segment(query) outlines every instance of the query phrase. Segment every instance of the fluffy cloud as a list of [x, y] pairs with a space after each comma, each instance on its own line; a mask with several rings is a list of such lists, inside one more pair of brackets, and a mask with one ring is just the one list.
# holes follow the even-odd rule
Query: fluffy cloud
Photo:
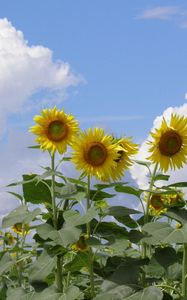
[[[135, 164], [131, 167], [131, 174], [133, 179], [136, 180], [137, 184], [142, 188], [147, 188], [148, 186], [148, 172], [147, 168], [141, 165]], [[156, 128], [160, 127], [163, 117], [168, 121], [170, 120], [171, 113], [176, 113], [182, 116], [187, 116], [187, 104], [177, 107], [170, 107], [165, 110], [161, 116], [156, 117], [153, 123], [153, 127], [152, 127], [151, 131], [155, 128]], [[174, 171], [167, 171], [170, 176], [170, 183], [173, 183], [179, 181], [185, 181], [186, 176], [187, 172], [187, 165], [185, 165], [183, 169], [181, 169]], [[136, 159], [145, 161], [148, 156], [149, 156], [148, 151], [147, 141], [151, 139], [150, 134], [145, 141], [141, 144], [139, 152], [137, 155]]]
[[49, 49], [40, 45], [36, 46], [29, 46], [27, 41], [25, 39], [22, 32], [15, 29], [7, 19], [0, 19], [0, 105], [0, 134], [1, 136], [6, 125], [7, 117], [12, 113], [20, 111], [28, 101], [28, 98], [40, 90], [45, 89], [61, 93], [64, 93], [68, 87], [76, 85], [82, 80], [80, 76], [73, 74], [68, 63], [65, 63], [61, 61], [57, 62], [53, 62], [52, 57], [52, 51]]

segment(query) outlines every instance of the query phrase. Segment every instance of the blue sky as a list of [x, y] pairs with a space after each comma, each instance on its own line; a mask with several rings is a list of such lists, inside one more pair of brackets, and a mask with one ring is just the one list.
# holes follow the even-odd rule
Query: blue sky
[[[113, 0], [48, 0], [42, 1], [8, 0], [0, 1], [0, 97], [1, 101], [0, 114], [0, 162], [1, 166], [0, 185], [6, 184], [24, 172], [34, 171], [33, 160], [39, 165], [46, 161], [25, 149], [35, 138], [28, 134], [28, 129], [33, 123], [32, 119], [34, 114], [38, 114], [42, 108], [55, 105], [64, 108], [66, 112], [71, 113], [79, 120], [81, 128], [87, 128], [91, 126], [102, 126], [112, 134], [132, 136], [134, 142], [144, 141], [153, 125], [153, 120], [169, 107], [178, 107], [181, 113], [187, 114], [187, 109], [185, 95], [187, 91], [187, 1]], [[5, 203], [7, 198], [3, 196]]]
[[[73, 71], [85, 78], [85, 83], [81, 83], [75, 87], [69, 88], [65, 101], [60, 103], [68, 112], [72, 112], [78, 118], [85, 121], [80, 124], [85, 127], [99, 123], [103, 124], [113, 132], [133, 136], [140, 141], [147, 133], [152, 125], [153, 119], [169, 106], [178, 106], [184, 103], [184, 98], [187, 88], [186, 72], [187, 66], [186, 56], [187, 52], [187, 28], [183, 28], [181, 23], [185, 21], [185, 16], [174, 14], [163, 20], [158, 18], [143, 19], [139, 17], [145, 10], [157, 7], [175, 7], [185, 11], [187, 7], [184, 1], [180, 1], [180, 7], [177, 1], [147, 1], [101, 0], [88, 1], [84, 0], [29, 1], [18, 0], [20, 1], [1, 1], [0, 18], [6, 17], [16, 29], [22, 31], [29, 46], [36, 45], [41, 45], [53, 50], [53, 60], [61, 60], [69, 63]], [[47, 96], [46, 91], [38, 96], [38, 100]], [[33, 116], [28, 114], [23, 127], [27, 124], [28, 119]], [[102, 118], [93, 122], [88, 122], [89, 119], [97, 118]], [[107, 117], [102, 121], [103, 116]]]

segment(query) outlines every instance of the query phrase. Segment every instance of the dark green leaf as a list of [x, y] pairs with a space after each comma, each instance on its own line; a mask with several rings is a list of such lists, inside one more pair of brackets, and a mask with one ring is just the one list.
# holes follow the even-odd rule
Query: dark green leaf
[[20, 200], [23, 201], [23, 198], [20, 194], [13, 192], [8, 191], [8, 193], [12, 194], [14, 196]]
[[187, 224], [187, 210], [183, 209], [175, 208], [171, 208], [167, 210], [164, 214], [165, 215], [172, 219], [174, 219], [184, 225], [186, 222]]
[[137, 228], [138, 226], [137, 222], [134, 221], [131, 217], [127, 215], [128, 216], [119, 217], [115, 217], [116, 220], [120, 223], [121, 223], [126, 226], [130, 228]]
[[88, 253], [79, 252], [71, 262], [65, 265], [65, 269], [68, 271], [72, 272], [76, 272], [83, 268], [84, 267], [89, 268], [90, 264], [89, 257]]
[[187, 187], [187, 182], [176, 182], [178, 183], [171, 184], [167, 186], [162, 187], [165, 188], [163, 187], [167, 188], [166, 187], [168, 188], [173, 187], [183, 188]]
[[134, 187], [128, 186], [117, 185], [115, 188], [116, 191], [119, 192], [133, 195], [139, 198], [142, 192], [140, 189]]
[[129, 216], [131, 214], [140, 214], [141, 212], [136, 210], [127, 208], [128, 207], [120, 206], [112, 206], [108, 208], [107, 208], [104, 210], [103, 211], [105, 215], [109, 215], [115, 217], [120, 217]]
[[[42, 181], [37, 184], [32, 179], [32, 178], [36, 178], [36, 174], [32, 175], [23, 175], [24, 182], [26, 182], [23, 186], [23, 194], [26, 201], [27, 202], [29, 202], [35, 204], [45, 203], [46, 202], [51, 203], [51, 193], [48, 187], [49, 186], [51, 186], [51, 180], [45, 180], [45, 183], [42, 182]], [[48, 186], [45, 185], [47, 184]]]
[[170, 177], [169, 175], [159, 174], [158, 174], [154, 176], [154, 182], [157, 181], [161, 180], [168, 181]]
[[115, 196], [117, 195], [113, 194], [112, 194], [101, 191], [95, 190], [91, 190], [90, 193], [90, 197], [92, 201], [96, 201], [105, 199], [114, 197]]

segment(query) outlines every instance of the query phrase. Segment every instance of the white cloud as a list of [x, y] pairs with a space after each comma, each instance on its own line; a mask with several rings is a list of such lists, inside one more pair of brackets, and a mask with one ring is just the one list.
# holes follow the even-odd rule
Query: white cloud
[[46, 89], [52, 91], [58, 92], [62, 95], [68, 87], [76, 85], [83, 79], [79, 76], [74, 74], [71, 70], [69, 64], [61, 61], [54, 62], [52, 58], [53, 52], [49, 49], [40, 45], [34, 46], [29, 46], [27, 41], [25, 39], [22, 32], [15, 29], [7, 19], [0, 19], [0, 129], [0, 136], [2, 135], [4, 130], [5, 130], [7, 117], [12, 113], [20, 111], [27, 102], [28, 105], [28, 98], [40, 90]]
[[185, 9], [179, 6], [158, 6], [154, 7], [146, 9], [137, 16], [137, 19], [157, 20], [168, 21], [172, 21], [180, 27], [183, 28], [187, 28], [187, 9]]
[[[148, 188], [148, 171], [146, 167], [136, 164], [134, 164], [131, 168], [130, 172], [131, 172], [132, 177], [137, 183], [141, 188]], [[161, 116], [156, 117], [153, 123], [153, 128], [152, 126], [151, 132], [154, 128], [158, 128], [161, 124], [163, 117], [168, 121], [170, 120], [171, 113], [176, 113], [182, 116], [186, 116], [187, 118], [187, 105], [186, 103], [181, 106], [177, 107], [170, 107], [165, 110]], [[167, 172], [170, 176], [170, 181], [168, 182], [172, 183], [182, 181], [186, 181], [187, 168], [186, 164], [183, 169], [180, 169], [175, 171], [171, 171], [171, 170]], [[137, 155], [136, 159], [145, 161], [148, 156], [149, 156], [148, 149], [147, 141], [151, 139], [151, 138], [150, 134], [142, 144], [141, 144], [139, 152]]]
[[169, 18], [178, 14], [182, 11], [181, 10], [178, 6], [158, 6], [156, 7], [150, 8], [143, 11], [139, 16], [139, 18], [144, 19], [153, 19], [168, 20]]

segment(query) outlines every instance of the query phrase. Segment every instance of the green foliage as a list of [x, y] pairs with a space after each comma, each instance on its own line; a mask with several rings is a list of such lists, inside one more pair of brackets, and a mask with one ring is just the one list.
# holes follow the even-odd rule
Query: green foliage
[[[22, 194], [10, 191], [8, 192], [20, 201], [21, 205], [3, 218], [2, 223], [1, 243], [2, 247], [0, 258], [0, 299], [5, 300], [122, 300], [156, 300], [185, 299], [182, 295], [182, 286], [184, 286], [184, 247], [187, 243], [187, 212], [184, 199], [182, 206], [178, 203], [166, 206], [165, 211], [158, 215], [149, 214], [149, 206], [146, 208], [152, 194], [158, 194], [171, 195], [181, 191], [182, 187], [187, 187], [187, 182], [181, 182], [165, 185], [160, 188], [156, 187], [157, 181], [169, 181], [169, 175], [158, 173], [151, 173], [150, 162], [135, 161], [148, 169], [151, 183], [149, 189], [143, 190], [133, 186], [126, 182], [100, 183], [89, 186], [84, 173], [78, 178], [66, 178], [57, 168], [63, 161], [70, 161], [70, 157], [61, 159], [56, 167], [45, 167], [43, 174], [23, 174], [23, 181], [12, 183], [8, 187], [22, 185]], [[129, 200], [129, 206], [115, 205], [115, 198], [119, 193], [123, 193]], [[29, 227], [24, 231], [17, 234], [13, 233], [11, 227], [18, 223]], [[144, 207], [143, 212], [130, 207], [134, 196]], [[35, 207], [41, 204], [42, 209]]]
[[14, 210], [9, 214], [3, 218], [2, 224], [3, 228], [7, 228], [12, 226], [13, 225], [17, 223], [29, 223], [33, 220], [34, 220], [36, 216], [38, 216], [41, 212], [42, 211], [38, 208], [34, 209], [33, 211], [29, 211], [26, 205], [21, 205], [23, 206], [20, 206]]

